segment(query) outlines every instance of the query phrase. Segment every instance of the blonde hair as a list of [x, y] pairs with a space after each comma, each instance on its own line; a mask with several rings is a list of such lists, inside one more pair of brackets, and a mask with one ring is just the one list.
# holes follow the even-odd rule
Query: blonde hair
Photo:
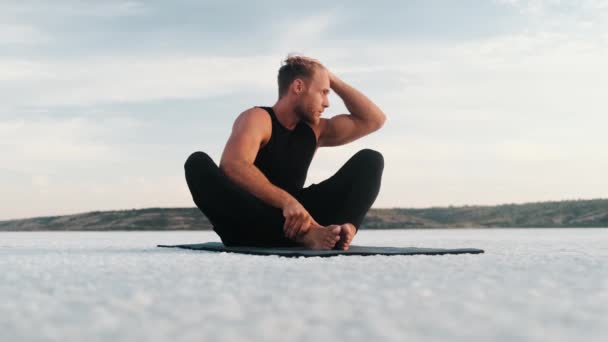
[[295, 79], [300, 78], [307, 80], [311, 79], [317, 69], [321, 69], [325, 67], [317, 60], [297, 54], [291, 53], [287, 57], [282, 63], [282, 65], [279, 70], [277, 79], [278, 85], [279, 98], [285, 95], [290, 86]]

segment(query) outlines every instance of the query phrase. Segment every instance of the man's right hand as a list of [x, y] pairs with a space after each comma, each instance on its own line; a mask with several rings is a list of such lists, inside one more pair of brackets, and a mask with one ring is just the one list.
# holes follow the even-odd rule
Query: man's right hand
[[320, 226], [300, 203], [297, 200], [293, 199], [287, 202], [283, 207], [283, 215], [285, 218], [285, 223], [283, 229], [285, 233], [286, 237], [293, 239], [300, 234], [308, 231], [312, 225], [316, 226]]

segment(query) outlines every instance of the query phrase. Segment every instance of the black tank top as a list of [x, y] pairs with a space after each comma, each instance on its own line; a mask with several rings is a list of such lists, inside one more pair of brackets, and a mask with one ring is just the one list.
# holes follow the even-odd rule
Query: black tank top
[[306, 178], [308, 169], [316, 150], [316, 135], [310, 126], [301, 120], [293, 130], [289, 130], [280, 123], [271, 107], [255, 106], [264, 109], [269, 113], [272, 121], [272, 129], [271, 136], [268, 142], [259, 150], [254, 163], [269, 180], [272, 183], [293, 195], [303, 188]]

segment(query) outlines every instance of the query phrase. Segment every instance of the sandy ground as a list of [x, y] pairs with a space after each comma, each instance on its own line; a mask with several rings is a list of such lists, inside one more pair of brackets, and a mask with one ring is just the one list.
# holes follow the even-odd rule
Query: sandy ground
[[338, 257], [328, 258], [284, 258], [155, 248], [156, 244], [192, 243], [219, 240], [213, 232], [74, 232], [0, 233], [0, 341], [250, 341], [318, 341], [339, 340], [362, 341], [462, 341], [481, 340], [504, 341], [604, 341], [608, 331], [608, 229], [499, 229], [493, 230], [441, 230], [361, 231], [353, 243], [381, 246], [452, 247], [475, 247], [487, 250], [483, 255]]

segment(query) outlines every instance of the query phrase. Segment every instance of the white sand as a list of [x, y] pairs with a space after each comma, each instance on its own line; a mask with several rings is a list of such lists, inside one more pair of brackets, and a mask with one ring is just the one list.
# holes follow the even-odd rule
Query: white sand
[[385, 246], [450, 247], [475, 247], [487, 250], [483, 255], [338, 257], [330, 258], [285, 258], [154, 248], [156, 244], [192, 243], [219, 240], [213, 232], [0, 233], [0, 341], [248, 341], [338, 341], [468, 341], [472, 339], [490, 341], [602, 341], [608, 334], [608, 229], [536, 229], [532, 230], [467, 230], [361, 231], [353, 244]]

